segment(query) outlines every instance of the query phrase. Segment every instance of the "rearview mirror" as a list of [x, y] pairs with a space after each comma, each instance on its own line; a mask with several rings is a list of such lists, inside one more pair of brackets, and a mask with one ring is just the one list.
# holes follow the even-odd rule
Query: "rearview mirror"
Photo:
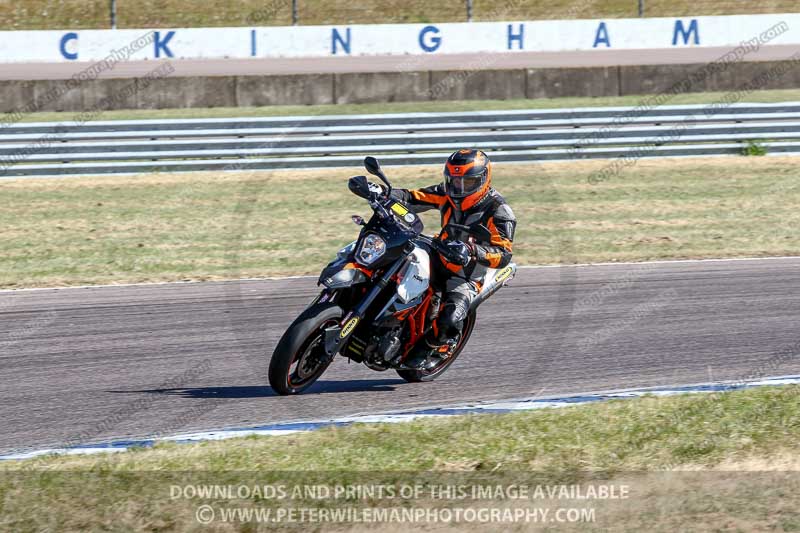
[[378, 176], [380, 176], [382, 173], [379, 162], [378, 163], [377, 159], [371, 156], [369, 156], [364, 159], [364, 165], [367, 171], [371, 174]]
[[391, 194], [392, 188], [391, 184], [388, 179], [383, 172], [377, 159], [371, 156], [367, 156], [364, 160], [364, 165], [366, 169], [369, 173], [374, 175], [378, 177], [386, 184], [388, 188], [387, 195]]

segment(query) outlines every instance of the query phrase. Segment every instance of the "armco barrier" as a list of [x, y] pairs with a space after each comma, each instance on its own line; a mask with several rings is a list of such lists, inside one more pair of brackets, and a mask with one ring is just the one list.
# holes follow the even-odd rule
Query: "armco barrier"
[[438, 163], [456, 147], [481, 147], [496, 161], [523, 162], [554, 160], [667, 156], [738, 155], [748, 143], [757, 142], [773, 153], [800, 153], [800, 102], [773, 104], [745, 104], [643, 108], [590, 108], [478, 112], [428, 113], [216, 119], [121, 121], [92, 122], [81, 125], [65, 123], [39, 123], [10, 125], [0, 131], [0, 177], [243, 169], [285, 169], [359, 165], [365, 153], [379, 156], [387, 165]]

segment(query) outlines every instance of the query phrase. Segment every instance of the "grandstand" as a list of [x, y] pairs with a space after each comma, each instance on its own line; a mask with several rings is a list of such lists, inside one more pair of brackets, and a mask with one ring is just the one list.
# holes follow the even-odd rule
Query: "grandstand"
[[293, 21], [293, 2], [297, 23], [305, 25], [364, 23], [397, 23], [464, 22], [470, 10], [473, 21], [638, 17], [641, 12], [644, 16], [653, 17], [780, 13], [800, 11], [800, 3], [795, 0], [768, 0], [757, 2], [734, 0], [549, 0], [509, 0], [501, 3], [488, 0], [473, 0], [468, 11], [468, 0], [441, 0], [435, 3], [424, 0], [362, 0], [355, 2], [348, 0], [242, 0], [234, 7], [227, 0], [28, 0], [24, 2], [0, 1], [0, 28], [7, 30], [75, 29], [108, 28], [111, 22], [110, 5], [116, 3], [116, 24], [118, 28], [203, 27], [290, 25]]

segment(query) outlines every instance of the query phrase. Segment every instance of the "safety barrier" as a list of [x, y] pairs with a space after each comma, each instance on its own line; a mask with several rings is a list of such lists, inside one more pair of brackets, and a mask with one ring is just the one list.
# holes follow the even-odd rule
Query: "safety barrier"
[[800, 103], [784, 103], [638, 108], [593, 108], [440, 113], [172, 120], [108, 121], [82, 124], [56, 123], [17, 124], [0, 130], [0, 177], [218, 170], [289, 169], [360, 165], [364, 154], [378, 155], [386, 165], [439, 163], [454, 148], [479, 147], [487, 151], [493, 160], [513, 162], [605, 158], [715, 155], [740, 154], [745, 146], [756, 143], [771, 153], [800, 153]]

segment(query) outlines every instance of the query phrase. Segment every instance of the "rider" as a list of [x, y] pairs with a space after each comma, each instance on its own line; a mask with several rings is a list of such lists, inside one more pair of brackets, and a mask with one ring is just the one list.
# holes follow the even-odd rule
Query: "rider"
[[[472, 149], [463, 149], [455, 152], [447, 159], [444, 169], [444, 182], [417, 190], [393, 189], [392, 195], [418, 213], [433, 208], [439, 208], [443, 230], [437, 237], [446, 243], [451, 253], [446, 257], [439, 253], [439, 262], [435, 261], [436, 283], [444, 292], [444, 306], [436, 321], [437, 328], [431, 330], [425, 338], [410, 355], [405, 365], [410, 368], [423, 369], [433, 368], [457, 346], [471, 302], [478, 294], [488, 268], [503, 268], [510, 262], [516, 221], [513, 212], [502, 196], [491, 187], [492, 164], [484, 152]], [[457, 229], [450, 236], [445, 230], [446, 224], [458, 224], [473, 227], [481, 224], [489, 230], [491, 240], [477, 238]]]

